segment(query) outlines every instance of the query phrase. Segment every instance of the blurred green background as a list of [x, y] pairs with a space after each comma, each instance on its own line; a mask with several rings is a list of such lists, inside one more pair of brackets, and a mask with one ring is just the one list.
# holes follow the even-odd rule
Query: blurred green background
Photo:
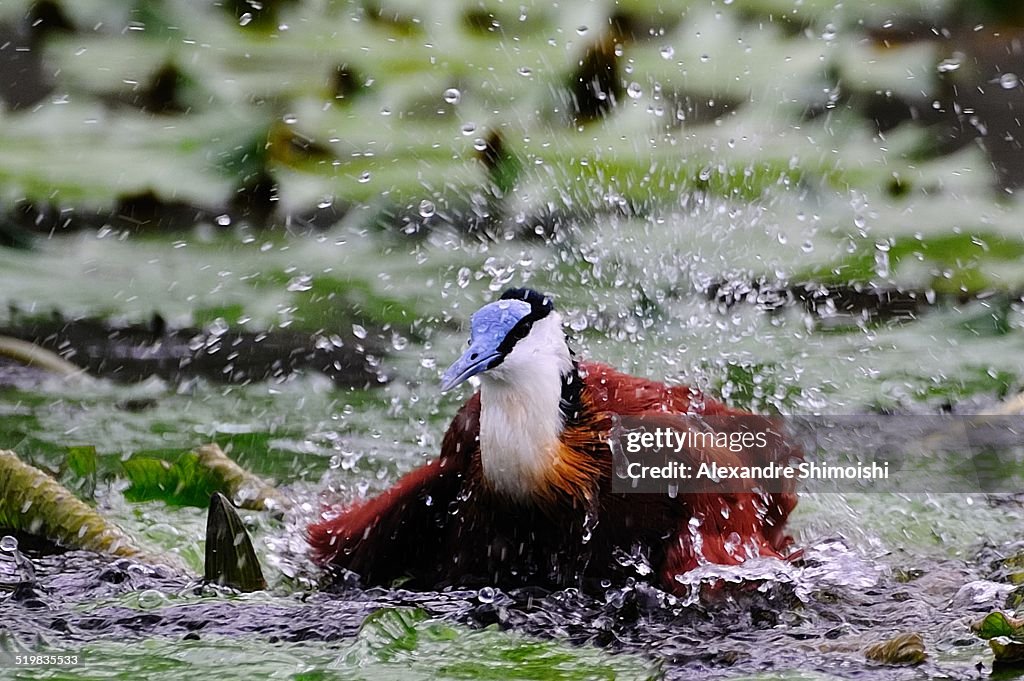
[[[27, 335], [90, 367], [102, 379], [77, 385], [0, 366], [0, 446], [56, 471], [72, 445], [95, 446], [106, 481], [86, 497], [143, 539], [199, 567], [203, 518], [199, 510], [127, 501], [116, 473], [128, 457], [172, 458], [210, 439], [233, 448], [232, 456], [309, 504], [287, 523], [249, 517], [282, 602], [305, 587], [290, 578], [307, 570], [298, 527], [325, 501], [346, 500], [387, 487], [397, 475], [436, 454], [443, 428], [469, 389], [441, 398], [436, 377], [458, 355], [468, 314], [507, 286], [528, 284], [553, 293], [580, 352], [636, 374], [705, 386], [738, 406], [785, 413], [970, 412], [992, 409], [1024, 387], [1024, 218], [1020, 112], [1024, 110], [1024, 12], [1018, 2], [753, 0], [599, 2], [328, 0], [210, 2], [89, 0], [0, 2], [0, 333]], [[961, 610], [944, 608], [968, 583], [994, 578], [986, 550], [1012, 544], [1021, 509], [981, 496], [821, 495], [803, 498], [793, 524], [799, 544], [839, 535], [860, 563], [844, 554], [806, 578], [857, 626], [837, 634], [851, 649], [907, 625], [907, 609], [890, 605], [867, 616], [853, 603], [868, 582], [893, 604], [908, 593], [940, 670], [963, 674], [986, 655], [983, 643], [962, 643]], [[299, 678], [394, 675], [395, 649], [416, 659], [425, 678], [481, 640], [504, 651], [484, 668], [449, 671], [455, 678], [507, 678], [533, 650], [538, 676], [548, 653], [579, 674], [550, 664], [548, 679], [666, 674], [658, 663], [556, 645], [552, 650], [500, 634], [437, 627], [413, 617], [380, 640], [371, 626], [347, 656], [327, 644], [300, 644], [310, 677], [293, 671], [292, 649], [275, 648], [264, 672]], [[243, 376], [235, 336], [251, 342], [346, 353], [328, 373], [273, 368]], [[746, 656], [736, 674], [762, 672], [791, 647], [768, 635], [741, 640], [721, 634]], [[226, 654], [260, 655], [265, 641], [245, 638], [200, 651], [199, 668], [224, 674]], [[174, 360], [158, 379], [125, 381], [119, 364], [145, 352]], [[153, 669], [183, 653], [154, 638], [138, 649]], [[703, 647], [699, 640], [643, 648], [658, 661]], [[100, 332], [72, 344], [53, 329], [97, 323]], [[809, 615], [798, 635], [825, 640], [833, 624]], [[787, 667], [829, 673], [827, 663], [805, 650]], [[911, 573], [935, 578], [919, 587], [879, 577]], [[127, 343], [108, 334], [129, 328], [153, 337]], [[107, 656], [128, 644], [101, 640], [92, 645]], [[724, 675], [729, 650], [710, 663]], [[185, 350], [180, 366], [167, 330]]]

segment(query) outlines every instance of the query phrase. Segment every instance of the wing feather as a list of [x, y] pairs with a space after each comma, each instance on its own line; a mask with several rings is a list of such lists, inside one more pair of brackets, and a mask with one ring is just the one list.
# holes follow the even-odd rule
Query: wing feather
[[[785, 531], [785, 522], [798, 501], [793, 486], [775, 487], [775, 491], [761, 492], [756, 480], [744, 487], [732, 487], [727, 493], [711, 484], [704, 491], [696, 487], [671, 499], [668, 495], [613, 495], [619, 498], [605, 501], [621, 517], [634, 518], [632, 526], [663, 527], [670, 533], [661, 553], [660, 573], [663, 582], [669, 589], [677, 585], [674, 577], [707, 562], [729, 565], [742, 563], [750, 554], [781, 558], [792, 541]], [[703, 426], [702, 421], [711, 421], [718, 427], [769, 431], [774, 434], [766, 447], [749, 448], [736, 452], [713, 446], [689, 447], [675, 455], [676, 460], [692, 466], [713, 461], [723, 466], [764, 466], [770, 462], [785, 463], [801, 455], [786, 443], [771, 419], [730, 407], [685, 386], [671, 386], [622, 373], [602, 364], [586, 363], [580, 367], [585, 372], [588, 397], [598, 411], [623, 417], [635, 417], [651, 428], [670, 428], [681, 432]]]
[[406, 576], [428, 584], [444, 567], [445, 557], [440, 553], [448, 522], [450, 506], [456, 500], [472, 454], [477, 445], [479, 397], [475, 396], [464, 405], [451, 424], [443, 441], [441, 457], [408, 473], [382, 494], [341, 509], [330, 509], [321, 521], [307, 527], [307, 537], [314, 560], [322, 564], [330, 564], [356, 572], [366, 583], [383, 584]]

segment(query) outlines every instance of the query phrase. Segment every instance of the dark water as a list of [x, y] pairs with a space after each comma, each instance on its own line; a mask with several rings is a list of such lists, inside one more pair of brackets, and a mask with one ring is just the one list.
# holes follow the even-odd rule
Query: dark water
[[[991, 610], [992, 599], [1009, 591], [1009, 585], [984, 580], [993, 573], [955, 560], [921, 562], [902, 554], [874, 563], [860, 557], [837, 538], [806, 547], [806, 558], [791, 564], [766, 559], [735, 568], [707, 567], [687, 576], [695, 588], [690, 599], [670, 596], [643, 583], [610, 590], [601, 596], [573, 590], [457, 591], [419, 593], [384, 589], [282, 590], [246, 595], [218, 593], [166, 568], [78, 552], [35, 558], [36, 584], [0, 593], [0, 619], [5, 650], [16, 643], [63, 651], [107, 640], [122, 645], [136, 640], [217, 641], [229, 637], [248, 649], [298, 644], [323, 652], [325, 644], [344, 643], [357, 635], [366, 616], [380, 609], [415, 608], [438, 620], [474, 629], [493, 625], [514, 633], [645, 657], [669, 679], [817, 672], [848, 678], [976, 678], [986, 647], [969, 633], [968, 624]], [[863, 648], [897, 634], [913, 632], [923, 635], [929, 659], [918, 667], [884, 666], [864, 660]]]

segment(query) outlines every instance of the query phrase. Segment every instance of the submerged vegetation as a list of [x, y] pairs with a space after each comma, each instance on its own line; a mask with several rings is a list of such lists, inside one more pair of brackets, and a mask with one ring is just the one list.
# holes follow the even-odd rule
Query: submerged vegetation
[[[443, 428], [465, 394], [437, 395], [439, 369], [458, 354], [459, 329], [473, 309], [510, 284], [526, 284], [555, 294], [579, 353], [637, 374], [695, 383], [744, 408], [786, 414], [991, 412], [1024, 389], [1024, 214], [1019, 112], [1024, 106], [1023, 15], [1013, 2], [760, 0], [558, 2], [482, 0], [230, 1], [13, 0], [0, 7], [0, 451], [0, 529], [17, 533], [35, 568], [35, 588], [0, 589], [0, 662], [15, 651], [80, 649], [84, 676], [110, 673], [115, 658], [180, 675], [235, 673], [262, 657], [253, 674], [299, 677], [628, 678], [796, 674], [962, 675], [1020, 664], [1019, 498], [1009, 495], [805, 495], [793, 523], [805, 562], [693, 579], [746, 581], [758, 586], [721, 604], [680, 602], [634, 585], [596, 599], [577, 593], [360, 591], [343, 580], [341, 596], [319, 592], [301, 530], [323, 505], [378, 492], [438, 450]], [[270, 591], [240, 596], [188, 582], [204, 565], [205, 508], [216, 491], [244, 505], [235, 527], [249, 531], [263, 573], [235, 576]], [[60, 488], [75, 504], [75, 526], [27, 527], [25, 503]], [[171, 570], [23, 541], [38, 534], [69, 548], [164, 556], [188, 569]]]

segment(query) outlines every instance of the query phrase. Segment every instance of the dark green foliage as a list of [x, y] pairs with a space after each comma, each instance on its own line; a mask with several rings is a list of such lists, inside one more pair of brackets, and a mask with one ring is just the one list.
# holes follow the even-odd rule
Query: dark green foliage
[[937, 293], [972, 294], [988, 289], [994, 284], [985, 273], [985, 262], [1015, 262], [1024, 257], [1024, 239], [980, 232], [966, 233], [941, 235], [923, 238], [901, 237], [892, 240], [881, 251], [874, 241], [862, 243], [854, 253], [835, 263], [797, 274], [793, 279], [829, 283], [869, 282], [878, 278], [879, 259], [887, 259], [889, 271], [896, 273], [903, 262], [922, 261], [929, 265], [932, 277], [928, 283]]
[[173, 463], [160, 459], [136, 456], [123, 462], [125, 477], [131, 482], [131, 486], [125, 491], [125, 496], [129, 501], [140, 502], [159, 500], [171, 505], [204, 507], [213, 493], [219, 491], [221, 482], [211, 471], [201, 466], [198, 454], [189, 452], [182, 455]]
[[989, 298], [980, 302], [982, 310], [961, 322], [959, 326], [964, 331], [972, 335], [986, 337], [1007, 335], [1012, 329], [1010, 321], [1010, 316], [1012, 309], [1012, 300], [1010, 296], [1004, 293]]
[[218, 492], [210, 497], [207, 521], [205, 563], [205, 578], [208, 582], [237, 589], [243, 592], [262, 590], [267, 586], [250, 538], [240, 518], [228, 499]]
[[88, 499], [94, 497], [97, 479], [98, 469], [97, 452], [95, 446], [73, 446], [68, 448], [68, 453], [65, 460], [60, 481], [75, 490], [80, 496]]
[[780, 405], [793, 405], [802, 392], [797, 384], [786, 384], [779, 376], [780, 369], [777, 365], [771, 364], [745, 363], [729, 362], [724, 367], [724, 374], [715, 382], [713, 394], [722, 396], [728, 404], [744, 409], [756, 411], [777, 411]]
[[31, 248], [33, 243], [31, 234], [18, 225], [13, 221], [0, 216], [0, 247], [4, 247], [27, 250]]

